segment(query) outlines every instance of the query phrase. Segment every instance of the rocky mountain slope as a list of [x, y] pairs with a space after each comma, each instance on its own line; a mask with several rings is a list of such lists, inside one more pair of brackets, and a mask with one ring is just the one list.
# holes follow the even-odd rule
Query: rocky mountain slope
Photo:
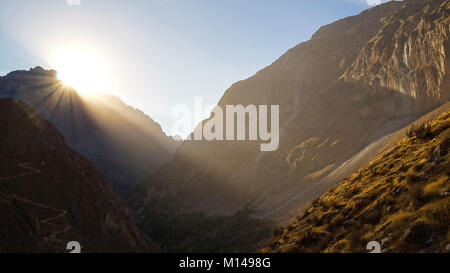
[[[259, 141], [184, 141], [171, 162], [152, 175], [146, 182], [139, 185], [127, 196], [128, 203], [137, 213], [137, 221], [151, 235], [153, 227], [151, 219], [161, 216], [162, 207], [167, 215], [199, 212], [209, 215], [233, 214], [247, 204], [255, 209], [254, 217], [274, 219], [278, 221], [286, 221], [293, 217], [310, 202], [322, 194], [341, 179], [355, 171], [378, 152], [378, 142], [382, 137], [407, 125], [421, 115], [448, 101], [450, 95], [449, 80], [449, 62], [450, 2], [446, 0], [408, 0], [389, 2], [320, 28], [309, 41], [300, 44], [289, 50], [272, 64], [245, 80], [233, 84], [225, 93], [218, 106], [260, 104], [279, 105], [280, 113], [280, 146], [276, 152], [260, 152]], [[356, 156], [364, 150], [364, 156]], [[323, 180], [329, 181], [324, 187]]]
[[0, 157], [2, 164], [0, 164], [0, 252], [70, 252], [65, 248], [69, 241], [78, 241], [81, 245], [81, 252], [132, 252], [157, 251], [158, 247], [143, 233], [135, 225], [132, 213], [121, 198], [117, 195], [109, 183], [103, 179], [94, 164], [67, 146], [63, 136], [52, 123], [43, 119], [27, 105], [21, 101], [9, 99], [0, 99]]
[[262, 249], [263, 252], [366, 252], [366, 245], [371, 241], [378, 241], [381, 245], [381, 252], [450, 252], [450, 153], [450, 110], [430, 122], [413, 125], [406, 132], [407, 136], [395, 146], [313, 202], [303, 215], [299, 216], [295, 222], [287, 227]]
[[14, 71], [0, 78], [0, 98], [15, 98], [24, 101], [39, 113], [42, 117], [51, 121], [65, 137], [70, 146], [94, 162], [102, 174], [114, 187], [120, 193], [126, 192], [129, 188], [146, 177], [171, 159], [179, 143], [170, 137], [166, 136], [159, 125], [139, 110], [126, 105], [117, 97], [101, 94], [86, 99], [78, 94], [74, 89], [66, 86], [56, 78], [56, 71], [49, 71], [37, 67], [28, 71]]

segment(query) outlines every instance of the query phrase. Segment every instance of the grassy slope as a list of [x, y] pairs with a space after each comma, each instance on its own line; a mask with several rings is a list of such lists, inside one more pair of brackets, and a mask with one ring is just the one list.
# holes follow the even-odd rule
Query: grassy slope
[[291, 225], [279, 231], [275, 238], [260, 250], [264, 252], [367, 252], [366, 243], [374, 240], [382, 243], [382, 251], [391, 252], [444, 252], [450, 240], [449, 226], [450, 220], [450, 155], [448, 151], [450, 144], [450, 110], [429, 123], [429, 130], [423, 127], [412, 131], [395, 146], [318, 199], [313, 202], [309, 209]]

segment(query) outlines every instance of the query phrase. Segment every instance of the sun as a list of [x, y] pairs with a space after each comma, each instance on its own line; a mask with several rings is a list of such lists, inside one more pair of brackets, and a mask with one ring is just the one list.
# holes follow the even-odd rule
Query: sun
[[57, 72], [57, 77], [66, 85], [75, 88], [76, 91], [83, 95], [92, 95], [98, 92], [104, 92], [108, 85], [107, 66], [100, 54], [85, 46], [75, 45], [70, 45], [68, 46], [62, 46], [54, 51], [52, 58], [52, 65]]

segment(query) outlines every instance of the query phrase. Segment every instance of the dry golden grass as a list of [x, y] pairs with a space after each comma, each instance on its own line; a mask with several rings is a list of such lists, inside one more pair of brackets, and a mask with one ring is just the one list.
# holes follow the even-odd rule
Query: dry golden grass
[[450, 155], [448, 151], [450, 144], [450, 110], [429, 123], [411, 127], [407, 132], [407, 136], [393, 148], [364, 167], [312, 203], [302, 216], [297, 217], [297, 221], [288, 227], [260, 250], [264, 252], [367, 252], [366, 246], [369, 241], [377, 241], [382, 243], [382, 252], [445, 252], [449, 243], [450, 205]]

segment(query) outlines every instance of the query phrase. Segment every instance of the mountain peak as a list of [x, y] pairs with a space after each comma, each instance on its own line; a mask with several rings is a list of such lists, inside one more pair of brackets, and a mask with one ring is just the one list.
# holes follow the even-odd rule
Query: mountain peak
[[14, 98], [19, 99], [27, 103], [37, 111], [42, 117], [51, 121], [63, 133], [69, 146], [96, 163], [101, 172], [107, 180], [111, 182], [119, 192], [123, 193], [171, 159], [179, 143], [171, 138], [165, 135], [160, 125], [141, 111], [127, 105], [117, 96], [102, 94], [88, 98], [79, 95], [74, 89], [65, 87], [56, 77], [56, 70], [46, 70], [39, 66], [26, 71], [22, 70], [14, 71], [5, 76], [0, 78], [0, 98]]
[[254, 142], [208, 141], [183, 142], [171, 162], [153, 174], [127, 196], [129, 205], [137, 212], [140, 225], [150, 234], [155, 224], [148, 220], [159, 215], [159, 210], [170, 210], [182, 219], [184, 214], [201, 213], [208, 215], [233, 215], [250, 201], [255, 208], [254, 217], [284, 222], [294, 217], [311, 202], [345, 177], [350, 175], [374, 156], [383, 148], [390, 134], [399, 130], [422, 115], [448, 101], [450, 89], [449, 78], [449, 1], [440, 0], [412, 1], [390, 2], [370, 9], [355, 16], [349, 17], [323, 27], [309, 40], [290, 49], [277, 60], [248, 79], [233, 84], [220, 99], [219, 106], [232, 105], [278, 105], [280, 110], [280, 144], [278, 150], [270, 153], [261, 153]]

